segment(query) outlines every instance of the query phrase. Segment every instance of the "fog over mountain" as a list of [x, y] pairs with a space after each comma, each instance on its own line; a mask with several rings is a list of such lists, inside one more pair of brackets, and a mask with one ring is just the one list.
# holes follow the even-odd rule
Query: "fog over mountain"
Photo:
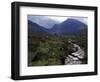
[[29, 16], [28, 19], [28, 28], [30, 32], [31, 30], [31, 33], [35, 33], [35, 34], [39, 33], [40, 35], [44, 34], [43, 35], [47, 34], [45, 35], [51, 35], [55, 34], [60, 35], [68, 35], [81, 34], [79, 33], [83, 34], [87, 34], [87, 22], [85, 22], [86, 18], [81, 19], [83, 18], [82, 17], [80, 18], [76, 17], [78, 18], [66, 17], [62, 17], [64, 18], [59, 17], [55, 17], [41, 16]]
[[35, 23], [48, 29], [54, 28], [53, 27], [55, 24], [59, 24], [69, 19], [74, 19], [79, 21], [87, 25], [88, 21], [87, 23], [87, 18], [85, 17], [72, 17], [58, 16], [38, 16], [32, 15], [28, 15], [28, 20], [29, 20]]
[[29, 20], [40, 25], [41, 26], [42, 26], [48, 29], [52, 28], [55, 24], [59, 24], [59, 21], [51, 19], [47, 16], [28, 16], [28, 20]]

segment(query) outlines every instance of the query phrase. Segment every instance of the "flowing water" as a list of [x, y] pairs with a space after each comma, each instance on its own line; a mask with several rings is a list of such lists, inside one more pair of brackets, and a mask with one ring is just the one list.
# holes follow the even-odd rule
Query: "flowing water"
[[75, 44], [70, 41], [68, 42], [73, 45], [74, 48], [77, 48], [77, 51], [70, 54], [66, 57], [65, 61], [65, 65], [69, 65], [82, 64], [84, 62], [82, 60], [84, 59], [84, 55], [85, 53], [83, 49], [81, 49], [81, 47], [79, 45]]

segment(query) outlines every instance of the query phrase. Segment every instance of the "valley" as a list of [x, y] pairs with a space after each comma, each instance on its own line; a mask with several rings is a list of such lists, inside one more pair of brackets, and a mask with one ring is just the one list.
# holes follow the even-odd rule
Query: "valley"
[[[49, 24], [49, 18], [47, 23], [47, 20], [45, 25], [45, 20], [44, 22], [42, 21], [41, 24], [34, 22], [30, 20], [28, 20], [28, 66], [42, 66], [59, 65], [72, 65], [83, 64], [87, 64], [88, 62], [87, 45], [88, 45], [87, 42], [88, 41], [87, 36], [87, 25], [77, 20], [70, 18], [66, 20], [58, 24], [58, 23], [56, 24], [55, 25], [53, 20], [52, 28], [49, 26], [52, 22], [52, 20], [51, 19]], [[41, 25], [42, 23], [43, 22], [43, 25]], [[43, 20], [45, 19], [41, 19]]]

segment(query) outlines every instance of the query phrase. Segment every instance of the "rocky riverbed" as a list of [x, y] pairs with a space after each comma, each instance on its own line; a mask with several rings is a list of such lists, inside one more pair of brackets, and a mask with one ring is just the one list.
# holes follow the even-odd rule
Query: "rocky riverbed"
[[79, 45], [75, 44], [70, 41], [69, 42], [72, 46], [73, 44], [73, 48], [77, 48], [77, 51], [74, 52], [68, 55], [65, 60], [65, 65], [69, 65], [82, 64], [83, 63], [82, 59], [83, 61], [85, 53], [84, 51]]

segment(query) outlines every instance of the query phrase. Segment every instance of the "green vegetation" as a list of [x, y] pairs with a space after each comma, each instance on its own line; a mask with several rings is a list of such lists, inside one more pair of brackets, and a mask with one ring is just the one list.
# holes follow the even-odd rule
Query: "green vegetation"
[[63, 65], [65, 64], [64, 61], [67, 56], [73, 52], [75, 52], [75, 50], [73, 50], [73, 46], [67, 42], [70, 40], [72, 40], [72, 42], [77, 44], [80, 45], [85, 52], [85, 57], [83, 61], [84, 64], [88, 63], [87, 62], [87, 40], [86, 36], [59, 36], [55, 35], [51, 36], [30, 36], [29, 34], [28, 39], [28, 66], [41, 66], [56, 65]]

